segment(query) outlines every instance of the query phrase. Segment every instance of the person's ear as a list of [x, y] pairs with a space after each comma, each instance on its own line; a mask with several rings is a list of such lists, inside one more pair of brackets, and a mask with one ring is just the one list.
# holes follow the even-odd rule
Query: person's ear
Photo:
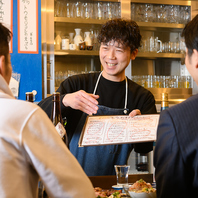
[[135, 60], [136, 57], [138, 52], [138, 49], [135, 49], [131, 54], [131, 60]]
[[5, 65], [5, 56], [1, 55], [3, 56], [0, 56], [0, 73], [4, 78], [5, 74], [5, 68], [6, 70]]
[[193, 49], [193, 52], [195, 56], [195, 60], [196, 68], [198, 68], [198, 51], [195, 49]]

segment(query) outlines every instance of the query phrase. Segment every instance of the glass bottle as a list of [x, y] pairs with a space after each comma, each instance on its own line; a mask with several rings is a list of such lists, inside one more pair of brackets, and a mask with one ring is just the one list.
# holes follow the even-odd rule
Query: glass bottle
[[68, 143], [66, 131], [64, 127], [61, 113], [60, 102], [60, 93], [58, 92], [54, 92], [53, 95], [53, 102], [51, 118], [53, 124], [54, 124], [57, 131], [65, 144], [68, 145]]
[[34, 97], [32, 92], [26, 92], [26, 101], [33, 102], [34, 102]]
[[168, 93], [166, 92], [164, 93], [162, 93], [161, 98], [161, 111], [165, 110], [165, 109], [169, 108], [168, 95]]

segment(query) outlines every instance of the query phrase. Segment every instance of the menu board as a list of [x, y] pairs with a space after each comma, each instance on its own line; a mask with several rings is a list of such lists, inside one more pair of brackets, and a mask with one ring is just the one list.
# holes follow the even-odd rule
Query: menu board
[[115, 144], [136, 143], [143, 142], [156, 141], [156, 134], [159, 118], [159, 114], [154, 114], [150, 115], [138, 115], [134, 117], [131, 117], [127, 115], [121, 115], [111, 116], [107, 115], [97, 116], [87, 116], [87, 118], [83, 129], [81, 135], [79, 142], [79, 146], [89, 146], [104, 145]]
[[38, 54], [38, 0], [18, 0], [18, 46], [18, 53], [23, 53]]

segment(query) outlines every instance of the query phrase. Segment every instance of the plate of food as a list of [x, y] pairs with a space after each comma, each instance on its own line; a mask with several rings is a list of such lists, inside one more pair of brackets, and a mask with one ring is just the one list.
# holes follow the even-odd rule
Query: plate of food
[[152, 187], [153, 186], [149, 183], [147, 183], [142, 179], [139, 180], [134, 183], [134, 184], [129, 187], [129, 191], [128, 191], [131, 197], [134, 198], [156, 198], [156, 189]]
[[94, 190], [95, 190], [95, 194], [96, 198], [120, 198], [121, 196], [121, 190], [112, 189], [106, 190], [103, 189], [99, 187], [95, 187]]

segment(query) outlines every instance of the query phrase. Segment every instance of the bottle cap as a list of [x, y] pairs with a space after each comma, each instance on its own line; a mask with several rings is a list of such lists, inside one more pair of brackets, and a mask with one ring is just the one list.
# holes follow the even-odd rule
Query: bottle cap
[[53, 92], [53, 101], [59, 101], [60, 99], [60, 93], [58, 92]]

